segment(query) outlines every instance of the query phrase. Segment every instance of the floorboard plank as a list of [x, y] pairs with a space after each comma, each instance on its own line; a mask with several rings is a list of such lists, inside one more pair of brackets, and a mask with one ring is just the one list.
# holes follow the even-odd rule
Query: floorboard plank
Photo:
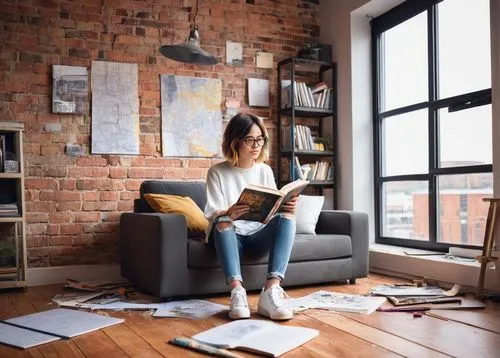
[[99, 331], [95, 331], [82, 335], [72, 338], [72, 340], [79, 349], [84, 355], [85, 357], [92, 358], [98, 358], [102, 357], [111, 358], [129, 357], [129, 355], [103, 332], [100, 329]]
[[448, 357], [446, 355], [413, 342], [393, 335], [378, 329], [343, 316], [339, 313], [317, 310], [308, 310], [303, 313], [306, 315], [363, 340], [379, 346], [399, 355], [411, 357], [425, 357], [429, 356], [438, 357]]
[[340, 313], [344, 316], [353, 320], [378, 329], [393, 335], [443, 353], [457, 357], [465, 357], [478, 356], [478, 352], [481, 352], [480, 356], [484, 358], [489, 357], [496, 358], [500, 349], [500, 335], [484, 330], [453, 321], [448, 321], [424, 315], [418, 318], [414, 318], [412, 313], [402, 312], [375, 312], [369, 315], [363, 315], [348, 313]]
[[[287, 354], [286, 357], [302, 357], [305, 351], [309, 352], [311, 357], [350, 357], [354, 356], [361, 357], [399, 357], [401, 356], [384, 347], [375, 342], [369, 341], [338, 328], [328, 323], [313, 317], [303, 314], [297, 314], [290, 324], [317, 329], [321, 332], [318, 337], [302, 346], [300, 350], [295, 350]], [[352, 347], [356, 347], [354, 351]]]

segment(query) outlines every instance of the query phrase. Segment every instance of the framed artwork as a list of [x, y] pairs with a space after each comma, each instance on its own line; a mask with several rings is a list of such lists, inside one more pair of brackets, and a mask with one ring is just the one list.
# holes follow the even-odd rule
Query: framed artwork
[[213, 157], [220, 156], [220, 148], [222, 133], [221, 95], [221, 81], [216, 79], [169, 75], [161, 75], [161, 100], [162, 108], [161, 112], [162, 124], [162, 150], [163, 156], [200, 157]]
[[248, 78], [248, 92], [249, 106], [265, 107], [269, 107], [269, 80], [252, 78]]
[[86, 67], [58, 65], [53, 65], [53, 83], [52, 106], [52, 113], [88, 114], [89, 105], [88, 100], [88, 72]]

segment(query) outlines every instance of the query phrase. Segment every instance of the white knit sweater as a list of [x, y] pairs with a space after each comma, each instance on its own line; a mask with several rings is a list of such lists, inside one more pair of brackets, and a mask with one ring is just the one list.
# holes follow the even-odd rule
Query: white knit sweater
[[[274, 177], [272, 170], [267, 164], [261, 163], [256, 163], [251, 167], [247, 169], [236, 167], [225, 161], [212, 166], [207, 173], [206, 194], [207, 200], [204, 212], [210, 224], [207, 231], [207, 240], [211, 230], [214, 219], [219, 216], [236, 203], [243, 189], [249, 184], [261, 185], [276, 188]], [[264, 225], [258, 222], [242, 220], [237, 220], [233, 223], [238, 234], [248, 235], [260, 229]]]

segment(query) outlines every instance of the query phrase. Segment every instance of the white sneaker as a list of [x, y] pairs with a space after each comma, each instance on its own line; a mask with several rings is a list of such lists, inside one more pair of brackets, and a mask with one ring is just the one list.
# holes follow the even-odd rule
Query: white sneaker
[[231, 294], [229, 316], [232, 319], [242, 319], [250, 317], [250, 310], [248, 304], [247, 298], [246, 291], [242, 286], [237, 286], [231, 290]]
[[293, 318], [293, 310], [287, 306], [284, 300], [286, 294], [283, 289], [283, 288], [278, 285], [274, 285], [266, 290], [262, 289], [259, 300], [258, 307], [258, 314], [271, 318], [273, 320], [287, 320]]

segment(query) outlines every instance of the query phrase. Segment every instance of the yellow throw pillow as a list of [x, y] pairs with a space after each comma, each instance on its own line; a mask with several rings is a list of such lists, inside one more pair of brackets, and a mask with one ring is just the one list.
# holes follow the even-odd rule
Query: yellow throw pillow
[[208, 221], [204, 216], [203, 212], [191, 198], [182, 196], [162, 194], [144, 194], [144, 198], [153, 209], [157, 212], [163, 213], [180, 214], [185, 216], [188, 230], [205, 232], [208, 226]]

